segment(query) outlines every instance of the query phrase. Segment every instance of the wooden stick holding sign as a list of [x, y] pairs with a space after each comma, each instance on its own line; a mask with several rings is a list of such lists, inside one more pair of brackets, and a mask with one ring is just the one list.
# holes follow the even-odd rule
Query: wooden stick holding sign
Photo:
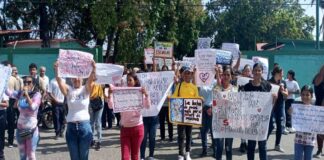
[[169, 118], [171, 123], [185, 125], [196, 126], [200, 127], [202, 124], [202, 115], [203, 103], [201, 99], [189, 98], [170, 98], [169, 105]]

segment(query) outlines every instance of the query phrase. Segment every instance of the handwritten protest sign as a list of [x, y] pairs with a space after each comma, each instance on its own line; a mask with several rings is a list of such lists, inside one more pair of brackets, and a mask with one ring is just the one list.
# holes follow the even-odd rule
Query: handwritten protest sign
[[213, 117], [212, 126], [213, 134], [214, 138], [240, 138], [244, 139], [261, 141], [262, 140], [266, 140], [267, 137], [270, 118], [272, 107], [272, 97], [270, 92], [214, 92], [213, 97]]
[[143, 109], [143, 99], [142, 88], [140, 87], [116, 87], [118, 88], [114, 88], [112, 92], [114, 106], [113, 109], [114, 113], [124, 112], [127, 111], [139, 111]]
[[233, 43], [222, 43], [222, 45], [221, 49], [223, 50], [230, 51], [232, 53], [233, 57], [234, 61], [235, 60], [239, 59], [240, 55], [239, 44]]
[[192, 68], [194, 68], [196, 62], [194, 61], [196, 61], [195, 57], [183, 57], [183, 60], [181, 62], [181, 67], [184, 66]]
[[245, 66], [245, 65], [249, 65], [251, 70], [253, 69], [253, 65], [255, 64], [253, 61], [253, 60], [242, 58], [240, 60], [240, 64], [239, 69], [240, 71], [244, 71], [243, 70]]
[[80, 51], [72, 50], [66, 50], [61, 49], [59, 50], [58, 65], [58, 75], [59, 77], [76, 78], [87, 78], [89, 77], [92, 70], [92, 63], [93, 55], [89, 53]]
[[96, 79], [97, 77], [96, 83], [101, 84], [114, 84], [121, 80], [123, 75], [124, 69], [124, 67], [119, 65], [109, 64], [101, 63], [97, 63], [96, 66]]
[[202, 108], [203, 103], [201, 99], [195, 99], [177, 98], [172, 98], [171, 97], [170, 102], [169, 116], [171, 123], [196, 126], [201, 126], [202, 124]]
[[218, 50], [217, 48], [216, 53], [216, 63], [219, 64], [226, 65], [230, 65], [232, 62], [232, 53], [228, 51], [222, 50]]
[[272, 87], [270, 92], [274, 94], [278, 94], [280, 87], [279, 85], [271, 84]]
[[164, 65], [166, 65], [170, 71], [172, 68], [172, 66], [173, 60], [169, 58], [163, 58], [165, 59], [161, 58], [154, 58], [156, 66], [157, 65], [161, 70]]
[[142, 86], [144, 86], [147, 90], [150, 96], [151, 103], [151, 107], [148, 109], [143, 109], [141, 114], [145, 117], [154, 116], [158, 115], [165, 100], [173, 84], [174, 71], [164, 71], [162, 72], [155, 72], [141, 73], [137, 74]]
[[211, 44], [212, 39], [210, 38], [198, 38], [197, 50], [198, 49], [209, 49]]
[[324, 134], [324, 125], [323, 127], [324, 121], [324, 107], [322, 106], [318, 106], [308, 105], [308, 106], [301, 104], [292, 104], [292, 110], [293, 108], [292, 117], [292, 126], [297, 130], [295, 131], [303, 132], [320, 134]]
[[198, 86], [202, 86], [211, 85], [213, 80], [215, 76], [215, 72], [216, 56], [216, 50], [214, 49], [198, 49], [200, 50], [195, 50], [196, 68], [197, 70], [195, 75], [196, 77], [196, 83]]
[[148, 48], [144, 49], [145, 63], [148, 64], [153, 64], [153, 61], [152, 61], [154, 54], [154, 49], [152, 48]]
[[9, 79], [11, 75], [12, 71], [11, 67], [0, 65], [0, 76], [1, 74], [0, 83], [0, 100], [2, 100], [4, 92], [5, 92], [8, 82]]
[[156, 57], [171, 58], [173, 57], [173, 44], [169, 42], [155, 42], [155, 46], [154, 50], [155, 48], [154, 56]]
[[253, 62], [256, 63], [261, 63], [263, 66], [263, 72], [262, 77], [267, 80], [268, 78], [269, 67], [269, 63], [267, 58], [259, 57], [253, 56], [255, 57], [252, 57]]

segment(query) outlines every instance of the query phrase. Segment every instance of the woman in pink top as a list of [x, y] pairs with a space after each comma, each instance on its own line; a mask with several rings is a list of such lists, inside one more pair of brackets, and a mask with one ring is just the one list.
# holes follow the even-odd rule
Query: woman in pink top
[[[121, 113], [121, 127], [120, 136], [121, 144], [122, 160], [129, 160], [130, 158], [133, 160], [138, 160], [139, 158], [139, 154], [140, 146], [142, 142], [144, 135], [143, 117], [142, 116], [141, 111], [127, 111]], [[140, 83], [138, 78], [136, 74], [134, 73], [129, 73], [127, 76], [127, 86], [130, 87], [140, 87]], [[150, 104], [150, 99], [145, 89], [143, 87], [142, 91], [143, 95], [144, 108], [149, 108]], [[114, 88], [110, 86], [110, 90], [108, 98], [109, 100], [109, 107], [113, 109], [113, 99], [111, 95], [112, 92], [114, 92]]]
[[21, 160], [25, 160], [27, 159], [32, 160], [36, 159], [35, 153], [39, 138], [39, 134], [37, 124], [37, 115], [39, 107], [41, 103], [41, 95], [38, 88], [35, 85], [35, 79], [30, 76], [25, 76], [23, 82], [24, 86], [22, 91], [12, 91], [6, 90], [6, 94], [11, 98], [17, 99], [15, 106], [18, 107], [20, 114], [18, 119], [16, 136]]

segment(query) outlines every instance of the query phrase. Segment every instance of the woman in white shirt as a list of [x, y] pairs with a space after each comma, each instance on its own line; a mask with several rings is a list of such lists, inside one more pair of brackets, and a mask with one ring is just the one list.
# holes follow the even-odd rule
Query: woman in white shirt
[[94, 84], [96, 65], [94, 61], [92, 61], [92, 65], [93, 69], [87, 81], [85, 86], [82, 85], [83, 78], [72, 78], [72, 86], [67, 85], [58, 75], [58, 67], [57, 63], [54, 64], [55, 74], [56, 79], [60, 89], [64, 96], [66, 97], [68, 106], [68, 114], [66, 118], [67, 122], [66, 139], [70, 155], [71, 160], [88, 160], [89, 147], [91, 143], [93, 135], [92, 136], [92, 131], [90, 123], [90, 116], [88, 110], [90, 93]]
[[285, 106], [286, 122], [286, 130], [291, 133], [294, 133], [295, 131], [292, 127], [291, 117], [288, 113], [289, 108], [290, 108], [292, 103], [294, 103], [294, 101], [296, 94], [299, 94], [300, 90], [298, 83], [295, 78], [295, 72], [293, 70], [289, 70], [287, 74], [287, 79], [285, 80], [286, 82], [288, 92], [288, 96], [285, 102]]

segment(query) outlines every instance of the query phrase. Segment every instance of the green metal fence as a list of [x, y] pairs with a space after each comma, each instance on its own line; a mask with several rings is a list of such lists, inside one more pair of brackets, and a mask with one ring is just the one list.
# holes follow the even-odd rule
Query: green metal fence
[[[39, 66], [45, 66], [47, 69], [47, 73], [46, 73], [50, 78], [54, 78], [53, 64], [56, 59], [57, 59], [59, 51], [59, 48], [15, 48], [17, 49], [9, 48], [0, 48], [0, 61], [7, 60], [8, 60], [13, 64], [17, 66], [19, 74], [23, 75], [27, 75], [29, 71], [28, 72], [28, 67], [30, 63], [34, 63], [38, 65]], [[78, 50], [88, 52], [94, 55], [94, 58], [96, 62], [103, 62], [102, 52], [102, 48], [97, 47], [99, 48], [68, 48], [74, 50]]]
[[319, 70], [322, 65], [324, 65], [324, 50], [302, 50], [298, 49], [300, 50], [296, 50], [274, 51], [265, 51], [261, 52], [253, 51], [246, 51], [242, 53], [248, 57], [246, 58], [250, 58], [253, 56], [258, 56], [265, 57], [269, 59], [269, 64], [270, 72], [272, 71], [274, 62], [275, 63], [279, 63], [280, 66], [284, 69], [285, 75], [286, 76], [287, 71], [291, 69], [295, 71], [296, 75], [297, 76], [295, 76], [300, 86], [302, 86], [306, 84], [311, 84], [312, 80], [315, 75]]

